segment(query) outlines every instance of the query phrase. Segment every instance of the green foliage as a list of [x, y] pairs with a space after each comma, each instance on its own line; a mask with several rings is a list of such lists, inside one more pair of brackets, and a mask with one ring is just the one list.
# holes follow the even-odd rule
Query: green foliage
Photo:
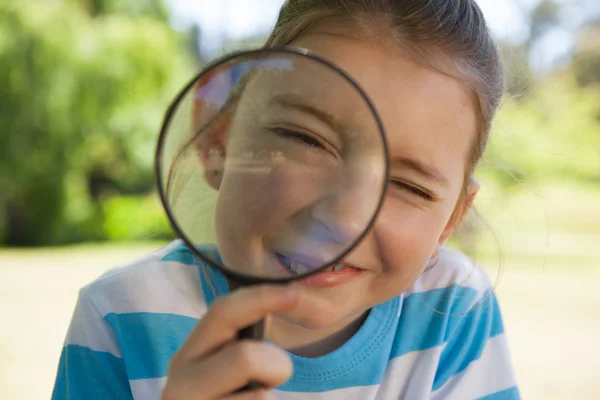
[[122, 14], [132, 16], [138, 16], [151, 17], [163, 21], [167, 19], [167, 14], [165, 6], [160, 0], [138, 0], [134, 1], [126, 0], [70, 0], [76, 5], [83, 6], [91, 15], [96, 16], [106, 14]]
[[104, 231], [108, 239], [122, 241], [142, 240], [143, 241], [161, 239], [173, 239], [174, 236], [164, 217], [164, 212], [156, 196], [121, 196], [113, 197], [104, 203], [103, 207], [104, 221]]
[[563, 181], [574, 181], [599, 184], [600, 180], [600, 95], [595, 88], [579, 88], [572, 74], [568, 72], [538, 83], [536, 89], [527, 97], [519, 100], [507, 99], [499, 114], [490, 141], [490, 145], [480, 171], [480, 175], [508, 189], [512, 187], [518, 188], [522, 182], [536, 184]]
[[[104, 4], [103, 13], [90, 14], [81, 1], [61, 2], [7, 0], [0, 4], [0, 86], [3, 92], [0, 99], [0, 242], [11, 244], [59, 243], [81, 237], [84, 226], [94, 226], [101, 218], [102, 201], [119, 192], [136, 193], [150, 190], [153, 185], [151, 169], [154, 143], [164, 111], [177, 89], [190, 74], [189, 62], [181, 52], [180, 39], [169, 27], [160, 8], [149, 6], [150, 2], [98, 1], [90, 3]], [[100, 239], [104, 234], [96, 228], [91, 228], [82, 237]], [[149, 17], [144, 15], [143, 4], [148, 4]]]

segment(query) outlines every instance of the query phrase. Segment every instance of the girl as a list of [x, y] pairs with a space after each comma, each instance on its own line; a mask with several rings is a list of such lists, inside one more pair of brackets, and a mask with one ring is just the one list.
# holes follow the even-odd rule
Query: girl
[[[53, 399], [261, 399], [269, 397], [283, 399], [519, 399], [498, 305], [487, 276], [464, 255], [442, 247], [470, 208], [479, 186], [471, 176], [484, 150], [492, 121], [503, 92], [503, 74], [499, 54], [489, 35], [481, 12], [473, 0], [288, 0], [282, 8], [275, 28], [266, 42], [267, 47], [294, 46], [310, 50], [332, 61], [353, 76], [376, 104], [386, 130], [392, 162], [391, 181], [382, 210], [372, 230], [343, 263], [361, 271], [339, 285], [320, 286], [298, 283], [282, 287], [264, 286], [241, 289], [231, 294], [226, 278], [200, 264], [183, 244], [177, 242], [127, 266], [111, 271], [81, 290], [60, 362]], [[236, 331], [271, 314], [266, 342], [236, 341]], [[248, 392], [236, 392], [250, 381], [263, 382], [267, 389]]]

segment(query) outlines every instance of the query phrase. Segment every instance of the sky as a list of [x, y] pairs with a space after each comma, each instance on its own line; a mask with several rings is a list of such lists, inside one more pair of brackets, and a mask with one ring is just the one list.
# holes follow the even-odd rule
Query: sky
[[[174, 27], [184, 29], [194, 23], [199, 23], [202, 33], [200, 45], [204, 54], [214, 57], [218, 56], [225, 41], [238, 39], [258, 34], [266, 34], [274, 25], [282, 0], [167, 0], [172, 16], [171, 22]], [[595, 13], [600, 14], [600, 0], [557, 0], [557, 2], [569, 4], [562, 16], [564, 28], [558, 28], [547, 32], [532, 53], [530, 61], [534, 69], [543, 70], [551, 68], [554, 64], [570, 54], [574, 47], [576, 38], [568, 27], [577, 25], [586, 14]], [[493, 33], [498, 40], [512, 44], [520, 44], [530, 35], [530, 26], [526, 16], [528, 11], [537, 4], [540, 0], [477, 0]]]

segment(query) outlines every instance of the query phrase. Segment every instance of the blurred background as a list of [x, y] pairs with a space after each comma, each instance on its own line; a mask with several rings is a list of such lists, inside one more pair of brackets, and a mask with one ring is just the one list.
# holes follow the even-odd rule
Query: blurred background
[[[175, 94], [208, 60], [235, 49], [259, 46], [273, 25], [282, 0], [41, 0], [37, 1], [1, 0], [0, 13], [0, 399], [49, 399], [60, 351], [79, 288], [108, 269], [163, 245], [174, 238], [157, 198], [152, 173], [153, 154], [162, 116]], [[475, 258], [495, 278], [524, 399], [600, 399], [600, 291], [596, 290], [600, 277], [600, 2], [596, 0], [479, 0], [481, 6], [502, 49], [509, 72], [509, 93], [497, 118], [488, 153], [477, 175], [483, 184], [476, 208], [451, 244]]]

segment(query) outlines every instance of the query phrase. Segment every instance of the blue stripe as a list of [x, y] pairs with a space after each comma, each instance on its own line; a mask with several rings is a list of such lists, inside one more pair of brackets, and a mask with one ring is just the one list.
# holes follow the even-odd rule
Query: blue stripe
[[[223, 274], [207, 264], [198, 259], [183, 242], [162, 258], [161, 261], [173, 261], [188, 265], [197, 267], [200, 278], [205, 304], [209, 307], [215, 299], [229, 293], [229, 286], [226, 278]], [[200, 251], [204, 254], [208, 254], [211, 258], [221, 262], [220, 255], [215, 245], [211, 244], [199, 245]]]
[[[502, 319], [496, 297], [493, 293], [486, 293], [483, 301], [478, 303], [473, 310], [462, 316], [454, 316], [450, 318], [447, 330], [449, 337], [446, 345], [441, 355], [433, 386], [434, 391], [440, 388], [453, 376], [463, 371], [474, 361], [479, 359], [489, 339], [504, 332]], [[503, 368], [507, 366], [499, 366]]]
[[515, 385], [514, 387], [501, 391], [482, 397], [476, 400], [520, 400], [521, 398], [518, 388]]
[[404, 301], [400, 317], [397, 334], [394, 341], [390, 359], [404, 355], [411, 352], [432, 348], [443, 344], [446, 339], [445, 333], [449, 324], [457, 317], [450, 315], [463, 313], [467, 311], [477, 295], [477, 291], [471, 288], [458, 285], [454, 285], [446, 288], [436, 289], [425, 292], [415, 293], [407, 297]]
[[95, 351], [83, 346], [75, 345], [69, 345], [62, 349], [57, 376], [51, 400], [61, 400], [65, 399], [78, 400], [133, 399], [131, 393], [123, 359], [106, 352]]
[[213, 303], [215, 299], [224, 296], [230, 292], [228, 283], [226, 278], [222, 273], [203, 263], [203, 264], [199, 266], [199, 271], [204, 299], [208, 307]]
[[185, 341], [197, 323], [197, 319], [180, 315], [159, 313], [134, 313], [118, 314], [110, 313], [105, 318], [115, 332], [125, 360], [125, 366], [130, 379], [143, 379], [163, 377], [167, 375], [170, 359]]
[[173, 261], [193, 266], [198, 264], [197, 260], [185, 244], [180, 244], [167, 254], [162, 257], [161, 261]]

